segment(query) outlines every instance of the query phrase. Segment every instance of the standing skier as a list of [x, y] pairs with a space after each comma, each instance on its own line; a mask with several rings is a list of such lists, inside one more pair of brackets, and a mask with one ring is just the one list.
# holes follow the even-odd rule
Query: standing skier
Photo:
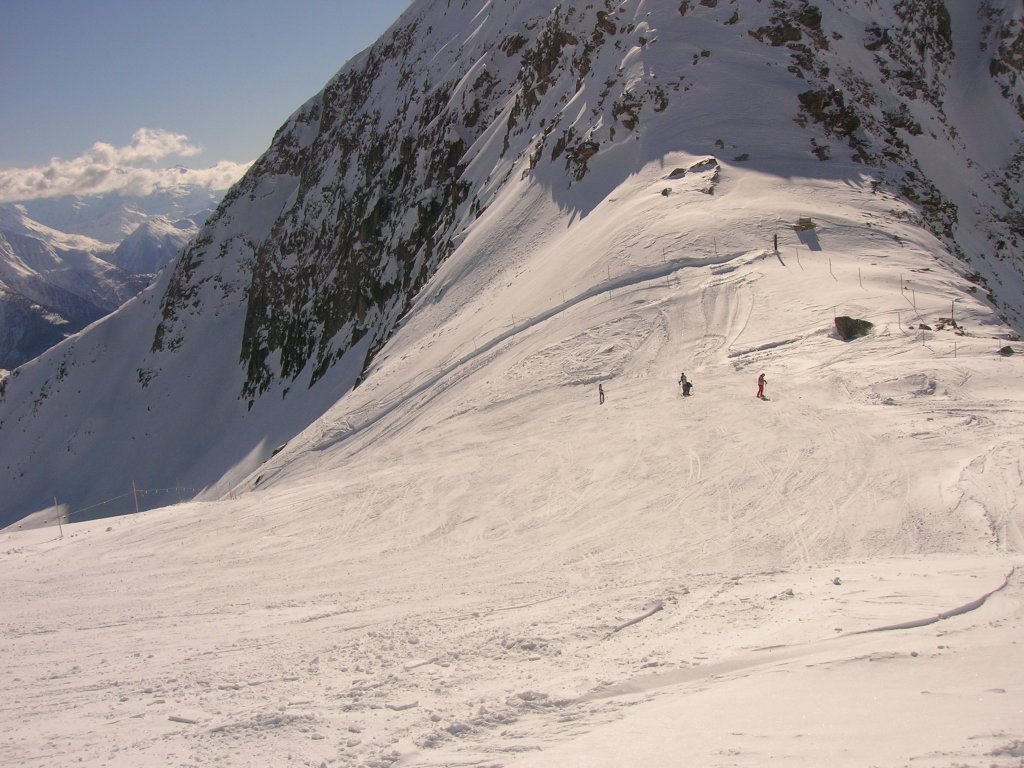
[[765, 399], [764, 390], [767, 380], [764, 373], [762, 373], [758, 376], [757, 383], [757, 392], [756, 396], [760, 399]]
[[605, 393], [603, 389], [603, 385], [599, 383], [599, 404], [604, 404], [605, 400]]
[[690, 384], [686, 377], [685, 372], [682, 372], [679, 380], [679, 384], [681, 388], [683, 396], [689, 396]]

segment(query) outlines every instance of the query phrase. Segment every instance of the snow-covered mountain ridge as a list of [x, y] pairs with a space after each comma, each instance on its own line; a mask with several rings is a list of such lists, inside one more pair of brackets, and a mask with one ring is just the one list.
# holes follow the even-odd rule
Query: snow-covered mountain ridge
[[[73, 503], [102, 498], [126, 484], [93, 471], [100, 450], [126, 475], [173, 474], [187, 486], [229, 488], [362, 379], [401, 319], [434, 303], [451, 308], [447, 294], [483, 287], [480, 269], [467, 262], [460, 276], [439, 283], [438, 268], [473, 237], [505, 238], [501, 271], [515, 282], [546, 240], [527, 241], [503, 227], [498, 210], [523, 196], [522, 184], [543, 189], [578, 241], [598, 223], [590, 216], [622, 183], [654, 162], [709, 163], [703, 189], [718, 195], [721, 174], [838, 181], [911, 201], [878, 212], [885, 224], [893, 214], [926, 228], [964, 260], [951, 268], [976, 283], [1019, 328], [1023, 290], [1014, 213], [1020, 193], [1019, 13], [1012, 3], [986, 2], [976, 8], [912, 3], [807, 2], [659, 3], [635, 1], [598, 7], [567, 3], [414, 3], [382, 40], [359, 56], [292, 117], [163, 281], [107, 325], [64, 346], [8, 382], [0, 416], [0, 429], [19, 429], [18, 448], [0, 462], [13, 490], [8, 520], [53, 498], [51, 474], [32, 470], [43, 456], [59, 453], [62, 490]], [[105, 397], [131, 404], [106, 426], [78, 424], [78, 413], [110, 410], [92, 387], [57, 386], [54, 372], [65, 369], [70, 380], [93, 381], [97, 349], [117, 350], [104, 358]], [[700, 232], [700, 258], [713, 251], [719, 222], [698, 216], [672, 222], [677, 231]], [[775, 212], [781, 223], [815, 214], [812, 198], [796, 210]], [[733, 255], [768, 240], [767, 224], [743, 244], [733, 243]], [[596, 243], [595, 263], [622, 258], [609, 243]], [[59, 438], [45, 425], [53, 418], [71, 418], [71, 427]], [[552, 311], [530, 297], [523, 313]], [[980, 103], [993, 118], [982, 123], [973, 118]], [[195, 443], [200, 450], [183, 457], [179, 446]]]
[[120, 242], [109, 258], [112, 263], [134, 274], [154, 274], [170, 262], [182, 251], [186, 244], [198, 234], [199, 226], [205, 218], [201, 216], [182, 218], [173, 221], [164, 216], [157, 215], [146, 220]]
[[77, 195], [52, 198], [41, 198], [22, 202], [21, 206], [31, 218], [51, 228], [67, 232], [82, 234], [108, 244], [117, 245], [148, 221], [159, 216], [173, 221], [190, 218], [200, 223], [214, 210], [227, 189], [200, 187], [187, 184], [177, 184], [153, 190], [149, 195], [143, 195], [113, 192], [97, 195]]

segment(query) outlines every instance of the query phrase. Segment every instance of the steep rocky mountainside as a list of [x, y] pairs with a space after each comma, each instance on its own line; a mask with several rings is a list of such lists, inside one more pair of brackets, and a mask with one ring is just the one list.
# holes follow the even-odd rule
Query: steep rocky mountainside
[[[687, 0], [675, 2], [513, 3], [510, 14], [478, 3], [417, 2], [380, 42], [351, 63], [279, 131], [270, 150], [236, 188], [200, 241], [181, 259], [165, 297], [153, 351], [174, 350], [189, 333], [189, 317], [223, 301], [247, 303], [240, 358], [247, 372], [242, 394], [251, 401], [279, 380], [313, 384], [359, 341], [364, 364], [381, 347], [425, 280], [457, 244], [459, 231], [486, 207], [518, 158], [527, 153], [537, 175], [558, 172], [565, 184], [584, 183], [590, 157], [643, 136], [643, 124], [658, 114], [702, 98], [700, 70], [724, 52], [700, 48], [702, 26], [716, 24], [733, 26], [739, 45], [760, 44], [765, 62], [790, 72], [792, 118], [800, 128], [805, 148], [823, 161], [854, 159], [876, 183], [918, 203], [920, 220], [964, 260], [965, 268], [1019, 328], [1022, 321], [1021, 200], [1024, 151], [1019, 132], [984, 165], [975, 158], [993, 154], [972, 143], [971, 114], [950, 114], [946, 97], [981, 76], [998, 82], [1007, 109], [1023, 116], [1021, 70], [1024, 27], [1013, 3], [983, 1], [955, 25], [943, 0], [887, 3]], [[624, 59], [666, 43], [665, 35], [686, 40], [694, 50], [692, 62], [631, 79], [622, 77]], [[834, 30], [837, 16], [854, 16], [862, 39], [846, 40]], [[937, 152], [966, 173], [958, 177], [921, 159]], [[242, 267], [230, 279], [224, 275], [225, 262]], [[254, 210], [261, 211], [256, 229], [248, 225]]]
[[[16, 431], [22, 450], [0, 455], [0, 470], [19, 485], [18, 504], [50, 503], [39, 461], [58, 450], [64, 478], [91, 476], [76, 493], [101, 494], [85, 457], [91, 451], [115, 451], [124, 476], [144, 467], [170, 472], [165, 453], [180, 445], [165, 430], [179, 430], [202, 446], [172, 468], [198, 488], [247, 473], [355, 384], [416, 302], [434, 300], [422, 288], [514, 181], [541, 185], [564, 212], [566, 226], [580, 223], [622, 180], [605, 169], [633, 167], [676, 151], [710, 158], [705, 194], [715, 194], [715, 168], [727, 164], [805, 184], [837, 179], [912, 203], [893, 212], [931, 230], [960, 261], [962, 272], [1017, 331], [1024, 328], [1021, 196], [1024, 191], [1024, 12], [1015, 0], [892, 0], [625, 0], [621, 2], [417, 0], [376, 44], [355, 58], [281, 127], [267, 153], [254, 164], [159, 283], [96, 330], [72, 340], [9, 379], [0, 409], [1, 443]], [[121, 421], [173, 412], [176, 420], [161, 427], [133, 425], [131, 446], [114, 425], [71, 425], [64, 441], [46, 437], [48, 419], [76, 419], [83, 410], [110, 410], [117, 401]], [[71, 395], [101, 351], [118, 366], [101, 393]], [[809, 159], [816, 172], [788, 178]], [[224, 447], [225, 434], [236, 435], [231, 451]]]

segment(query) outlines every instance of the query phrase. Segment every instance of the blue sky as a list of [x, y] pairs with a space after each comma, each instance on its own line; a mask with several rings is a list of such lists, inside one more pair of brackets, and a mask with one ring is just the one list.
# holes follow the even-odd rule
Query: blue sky
[[143, 137], [159, 136], [169, 154], [159, 158], [149, 152], [146, 163], [199, 167], [254, 161], [269, 145], [274, 132], [297, 107], [316, 93], [346, 61], [378, 38], [411, 3], [406, 0], [4, 0], [0, 16], [0, 171], [46, 167], [52, 158], [78, 159], [98, 142], [115, 152], [139, 142], [138, 129], [150, 129]]

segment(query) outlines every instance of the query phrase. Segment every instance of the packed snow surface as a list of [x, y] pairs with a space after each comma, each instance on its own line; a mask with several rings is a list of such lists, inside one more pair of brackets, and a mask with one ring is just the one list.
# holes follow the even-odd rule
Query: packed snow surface
[[[782, 179], [723, 165], [715, 195], [701, 193], [701, 158], [677, 157], [628, 179], [580, 223], [567, 226], [543, 188], [529, 184], [484, 217], [422, 295], [422, 301], [361, 386], [220, 502], [186, 503], [133, 516], [5, 533], [0, 538], [3, 644], [0, 762], [4, 765], [504, 765], [509, 766], [1018, 765], [1024, 748], [1022, 409], [1019, 359], [997, 355], [1007, 330], [944, 262], [934, 240], [885, 212], [901, 203], [844, 181]], [[844, 343], [833, 330], [837, 313], [872, 320], [870, 335]], [[716, 242], [672, 223], [685, 210], [715, 220]], [[510, 230], [534, 251], [497, 257]], [[813, 241], [789, 225], [813, 210]], [[755, 399], [755, 377], [768, 375], [767, 400]], [[685, 370], [695, 394], [683, 399], [676, 383]], [[676, 166], [699, 170], [669, 179]]]

